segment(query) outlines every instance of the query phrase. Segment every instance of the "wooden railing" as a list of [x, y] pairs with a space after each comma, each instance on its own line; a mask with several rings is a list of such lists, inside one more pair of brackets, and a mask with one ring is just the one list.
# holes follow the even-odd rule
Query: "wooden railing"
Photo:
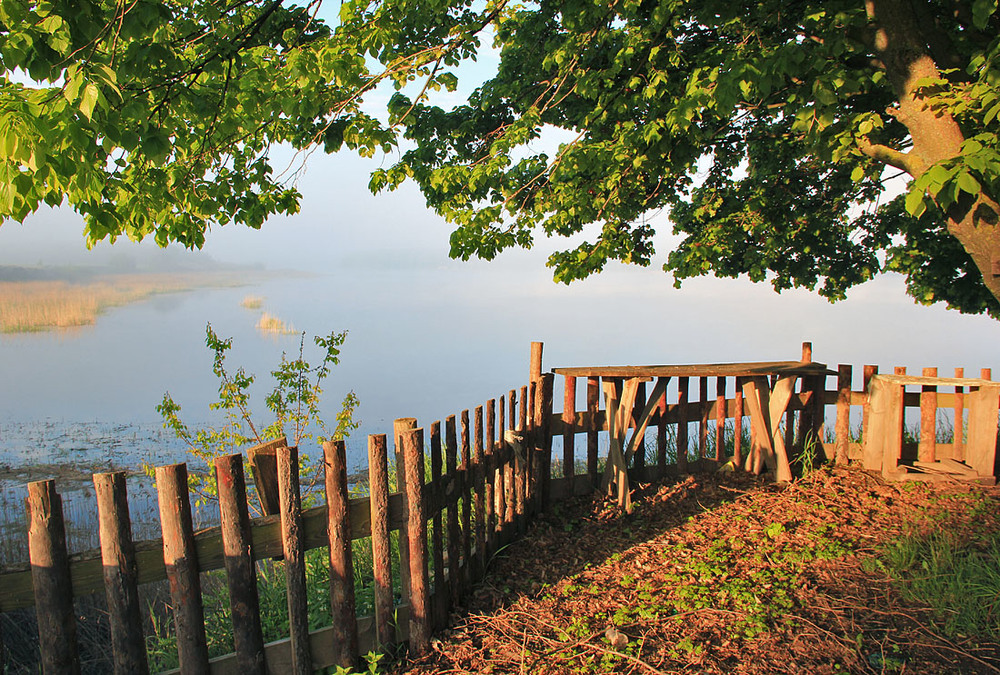
[[[54, 480], [29, 484], [29, 564], [0, 573], [0, 613], [34, 606], [38, 617], [41, 667], [46, 673], [76, 672], [79, 666], [73, 600], [103, 591], [107, 599], [116, 672], [148, 672], [138, 600], [140, 585], [168, 581], [181, 671], [221, 673], [306, 672], [329, 666], [355, 666], [363, 653], [385, 651], [405, 640], [417, 655], [428, 648], [431, 631], [444, 625], [450, 612], [483, 575], [491, 556], [525, 530], [532, 517], [555, 500], [588, 493], [600, 484], [599, 434], [607, 429], [597, 378], [588, 378], [579, 397], [577, 377], [562, 377], [563, 410], [553, 413], [554, 374], [542, 374], [539, 344], [526, 386], [419, 430], [414, 419], [398, 419], [393, 430], [394, 468], [390, 468], [386, 435], [368, 437], [368, 496], [350, 498], [343, 442], [324, 445], [325, 505], [302, 509], [298, 480], [299, 462], [294, 448], [278, 449], [279, 514], [251, 520], [241, 454], [216, 459], [221, 525], [193, 532], [185, 464], [160, 467], [156, 472], [162, 539], [132, 543], [124, 474], [95, 474], [102, 549], [68, 556], [61, 505]], [[645, 479], [717, 466], [721, 462], [743, 463], [744, 400], [738, 378], [682, 378], [656, 404], [650, 426], [656, 438], [647, 451], [636, 453], [631, 473]], [[866, 365], [860, 389], [854, 389], [852, 367], [841, 365], [835, 389], [827, 389], [826, 377], [803, 378], [785, 414], [784, 431], [795, 456], [801, 457], [809, 438], [824, 439], [827, 405], [833, 409], [834, 441], [821, 444], [827, 460], [843, 463], [860, 454], [850, 423], [852, 407], [860, 410], [861, 429], [867, 422], [867, 382], [878, 369]], [[224, 568], [231, 602], [235, 652], [208, 659], [200, 583], [201, 573]], [[264, 645], [257, 596], [257, 561], [284, 558], [290, 626], [288, 638]], [[304, 551], [324, 547], [329, 553], [331, 626], [309, 632], [306, 620]], [[946, 407], [963, 420], [963, 389], [953, 391], [905, 393], [903, 404], [921, 409], [920, 437], [934, 439], [937, 408]], [[357, 617], [351, 541], [371, 537], [375, 614]], [[398, 530], [401, 604], [395, 605], [390, 544], [391, 533]], [[939, 445], [939, 455], [963, 459], [961, 424], [947, 448]], [[553, 468], [552, 437], [563, 439], [561, 455]], [[634, 403], [637, 410], [645, 408], [644, 394]], [[390, 478], [395, 477], [399, 490], [390, 493]]]

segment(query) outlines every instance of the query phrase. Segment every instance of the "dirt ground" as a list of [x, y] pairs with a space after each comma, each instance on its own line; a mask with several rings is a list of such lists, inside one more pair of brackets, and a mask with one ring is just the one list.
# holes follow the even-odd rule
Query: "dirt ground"
[[902, 535], [947, 530], [966, 542], [1000, 529], [1000, 493], [994, 488], [887, 483], [862, 471], [825, 468], [784, 487], [740, 474], [695, 475], [643, 487], [632, 516], [594, 498], [567, 503], [533, 523], [526, 537], [501, 550], [491, 562], [488, 575], [463, 612], [454, 614], [448, 630], [437, 633], [429, 655], [396, 666], [395, 673], [1000, 673], [1000, 644], [981, 638], [944, 633], [942, 618], [920, 602], [907, 599], [879, 562], [886, 546]]

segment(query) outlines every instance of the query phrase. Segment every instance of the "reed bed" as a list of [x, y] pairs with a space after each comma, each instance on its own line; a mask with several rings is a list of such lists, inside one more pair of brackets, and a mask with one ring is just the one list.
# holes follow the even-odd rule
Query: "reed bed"
[[202, 273], [198, 274], [137, 274], [101, 276], [85, 283], [72, 283], [64, 281], [32, 281], [0, 282], [0, 332], [9, 333], [36, 332], [85, 326], [94, 324], [98, 315], [107, 309], [143, 300], [157, 294], [185, 291], [198, 287], [213, 285], [229, 286], [241, 283], [240, 278], [232, 273]]
[[256, 325], [257, 330], [263, 333], [268, 333], [278, 335], [285, 335], [294, 334], [297, 332], [291, 324], [287, 324], [281, 319], [267, 312], [263, 312], [260, 317]]

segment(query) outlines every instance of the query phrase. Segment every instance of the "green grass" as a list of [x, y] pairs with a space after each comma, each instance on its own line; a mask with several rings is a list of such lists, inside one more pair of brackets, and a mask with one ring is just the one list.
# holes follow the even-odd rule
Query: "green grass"
[[948, 637], [968, 636], [1000, 640], [1000, 533], [986, 533], [963, 539], [953, 531], [945, 528], [937, 528], [927, 532], [914, 532], [901, 537], [884, 550], [876, 565], [897, 581], [898, 587], [907, 599], [931, 607], [938, 624]]

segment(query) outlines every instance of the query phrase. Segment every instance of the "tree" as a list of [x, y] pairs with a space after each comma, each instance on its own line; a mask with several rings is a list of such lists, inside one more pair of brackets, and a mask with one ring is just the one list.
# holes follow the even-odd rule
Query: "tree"
[[[883, 270], [903, 272], [913, 298], [1000, 317], [1000, 161], [1000, 21], [996, 0], [860, 0], [735, 2], [731, 0], [542, 0], [536, 3], [386, 0], [344, 3], [335, 27], [325, 26], [304, 9], [242, 3], [223, 11], [211, 2], [169, 7], [201, 28], [172, 29], [166, 52], [184, 56], [117, 99], [101, 92], [99, 72], [77, 88], [68, 67], [53, 55], [33, 78], [59, 83], [84, 115], [122, 110], [132, 95], [146, 96], [144, 106], [174, 121], [154, 142], [169, 178], [196, 176], [224, 194], [204, 209], [195, 195], [166, 212], [170, 226], [151, 208], [145, 225], [135, 230], [131, 194], [92, 192], [90, 202], [56, 190], [40, 198], [66, 197], [86, 214], [92, 239], [121, 232], [199, 246], [206, 224], [233, 221], [259, 226], [267, 212], [297, 207], [297, 193], [279, 190], [265, 160], [271, 143], [377, 151], [406, 138], [398, 162], [372, 175], [372, 190], [391, 189], [410, 178], [418, 183], [430, 206], [454, 224], [452, 256], [492, 258], [510, 246], [530, 246], [537, 234], [588, 237], [586, 242], [550, 257], [556, 280], [569, 282], [601, 270], [610, 259], [648, 266], [654, 257], [647, 215], [666, 208], [681, 242], [663, 265], [677, 280], [708, 273], [770, 281], [778, 289], [805, 285], [834, 300]], [[434, 106], [433, 91], [455, 88], [454, 66], [475, 57], [484, 27], [492, 27], [500, 68], [458, 107]], [[137, 161], [147, 152], [142, 144], [125, 147], [99, 130], [129, 126], [112, 117], [98, 122], [89, 142], [123, 148], [118, 155], [82, 154], [70, 160], [104, 176], [107, 157]], [[384, 80], [398, 86], [384, 125], [364, 113], [359, 100]], [[248, 135], [248, 160], [230, 161], [235, 135], [214, 134], [216, 115]], [[18, 203], [26, 187], [0, 194], [0, 212], [22, 217], [38, 200]], [[122, 63], [121, 48], [106, 29], [100, 51], [104, 64]], [[554, 149], [545, 139], [552, 127], [570, 131], [575, 139]], [[151, 33], [127, 34], [139, 65]], [[905, 194], [893, 198], [887, 187], [894, 173], [910, 181]], [[8, 27], [0, 50], [9, 71], [10, 20], [0, 17]], [[232, 186], [215, 187], [215, 172], [228, 172]], [[245, 216], [239, 199], [261, 196]], [[89, 84], [99, 86], [95, 104], [86, 103]], [[192, 170], [192, 158], [214, 161]]]

